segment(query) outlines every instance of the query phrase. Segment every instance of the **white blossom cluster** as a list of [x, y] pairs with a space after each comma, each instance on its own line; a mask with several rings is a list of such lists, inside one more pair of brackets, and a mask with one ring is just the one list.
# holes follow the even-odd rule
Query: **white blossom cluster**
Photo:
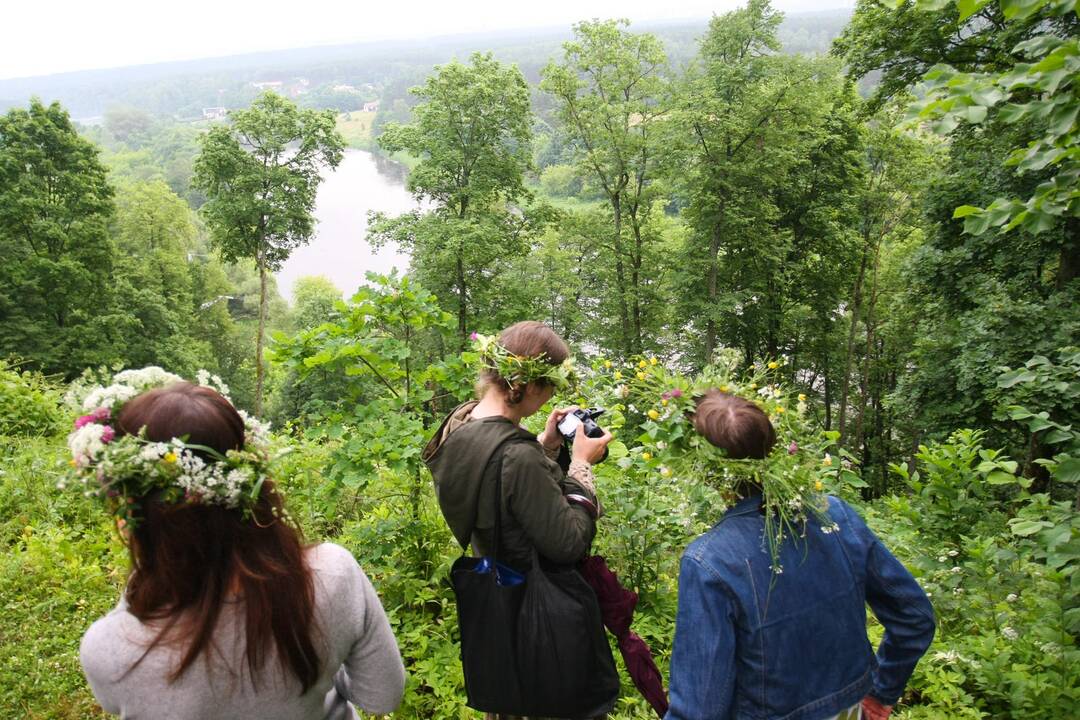
[[[117, 373], [111, 385], [91, 387], [82, 400], [82, 407], [91, 412], [77, 421], [76, 428], [68, 437], [68, 446], [72, 453], [72, 463], [83, 486], [95, 485], [96, 489], [87, 490], [87, 495], [137, 496], [155, 489], [182, 491], [184, 499], [236, 508], [267, 478], [265, 468], [269, 460], [270, 426], [238, 410], [246, 428], [244, 448], [209, 461], [178, 438], [165, 442], [149, 442], [137, 436], [116, 437], [116, 431], [108, 424], [110, 417], [115, 417], [124, 403], [147, 390], [182, 382], [183, 378], [154, 366]], [[196, 377], [200, 384], [216, 390], [227, 397], [228, 389], [218, 376], [200, 370]]]
[[196, 372], [196, 379], [199, 385], [213, 389], [229, 400], [230, 399], [229, 388], [218, 375], [212, 374], [205, 369], [201, 369]]
[[114, 409], [146, 390], [184, 381], [181, 377], [156, 366], [151, 366], [144, 368], [121, 371], [114, 376], [112, 385], [104, 387], [96, 387], [83, 399], [82, 406], [84, 410], [94, 410], [102, 407]]
[[104, 449], [106, 444], [111, 438], [112, 429], [100, 424], [90, 423], [76, 430], [69, 435], [67, 443], [76, 465], [85, 466], [94, 460]]

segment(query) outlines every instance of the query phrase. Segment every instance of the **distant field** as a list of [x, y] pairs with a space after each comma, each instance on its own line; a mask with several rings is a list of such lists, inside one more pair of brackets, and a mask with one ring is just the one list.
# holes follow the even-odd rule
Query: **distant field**
[[372, 127], [376, 112], [354, 111], [338, 115], [337, 122], [337, 129], [344, 137], [350, 147], [366, 149], [370, 148], [372, 143]]

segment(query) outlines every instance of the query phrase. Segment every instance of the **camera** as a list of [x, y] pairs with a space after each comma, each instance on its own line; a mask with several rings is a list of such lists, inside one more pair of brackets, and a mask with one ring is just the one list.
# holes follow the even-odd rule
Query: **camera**
[[577, 409], [566, 415], [558, 425], [558, 429], [568, 443], [572, 443], [574, 439], [579, 426], [583, 426], [585, 436], [592, 438], [602, 437], [604, 432], [594, 420], [606, 411], [601, 408], [589, 408], [587, 409]]

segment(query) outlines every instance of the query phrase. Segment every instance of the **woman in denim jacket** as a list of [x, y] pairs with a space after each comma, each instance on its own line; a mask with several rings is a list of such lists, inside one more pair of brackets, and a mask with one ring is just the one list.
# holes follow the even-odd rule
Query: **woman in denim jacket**
[[[887, 718], [919, 660], [931, 643], [935, 629], [934, 612], [924, 591], [849, 505], [830, 496], [828, 513], [840, 529], [827, 534], [814, 522], [808, 520], [805, 539], [781, 544], [779, 561], [784, 573], [775, 575], [764, 539], [765, 526], [760, 488], [747, 484], [739, 501], [714, 528], [690, 544], [681, 560], [678, 611], [670, 678], [671, 705], [667, 720], [802, 720]], [[775, 431], [765, 413], [751, 401], [710, 389], [698, 402], [693, 424], [698, 432], [733, 458], [765, 458], [776, 441]], [[866, 603], [886, 631], [875, 656], [866, 636]]]

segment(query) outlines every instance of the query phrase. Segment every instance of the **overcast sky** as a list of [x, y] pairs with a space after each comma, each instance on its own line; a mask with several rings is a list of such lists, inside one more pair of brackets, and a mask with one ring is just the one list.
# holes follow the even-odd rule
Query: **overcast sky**
[[[5, 4], [4, 22], [0, 30], [0, 78], [24, 77], [62, 72], [238, 54], [250, 52], [383, 39], [419, 38], [458, 33], [571, 24], [578, 20], [595, 17], [627, 17], [634, 21], [705, 18], [741, 5], [740, 0], [538, 0], [424, 0], [185, 0], [176, 3], [145, 0], [14, 0]], [[855, 0], [774, 0], [774, 6], [787, 12], [853, 7]]]

